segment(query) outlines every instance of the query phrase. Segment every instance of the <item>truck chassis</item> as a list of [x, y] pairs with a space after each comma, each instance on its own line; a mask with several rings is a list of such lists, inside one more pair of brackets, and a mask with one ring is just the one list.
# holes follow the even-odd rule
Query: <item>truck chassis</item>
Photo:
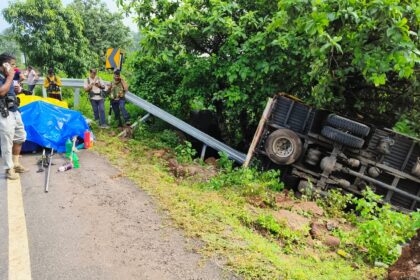
[[282, 178], [289, 187], [295, 187], [302, 192], [311, 188], [315, 188], [322, 192], [337, 187], [349, 192], [359, 195], [368, 185], [376, 193], [383, 196], [384, 201], [403, 211], [414, 211], [420, 208], [420, 140], [390, 130], [359, 122], [334, 114], [328, 111], [314, 108], [304, 104], [295, 98], [284, 94], [279, 94], [268, 102], [248, 153], [244, 166], [248, 166], [253, 158], [258, 158], [266, 169], [276, 168], [282, 170]]

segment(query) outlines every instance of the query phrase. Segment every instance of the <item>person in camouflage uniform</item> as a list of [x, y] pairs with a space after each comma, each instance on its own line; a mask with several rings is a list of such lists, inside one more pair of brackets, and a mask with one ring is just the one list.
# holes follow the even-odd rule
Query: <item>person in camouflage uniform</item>
[[111, 106], [114, 112], [116, 120], [117, 120], [120, 127], [124, 125], [123, 124], [121, 118], [121, 112], [126, 125], [130, 125], [130, 116], [125, 107], [126, 102], [125, 95], [128, 90], [128, 86], [125, 80], [121, 78], [120, 74], [120, 70], [114, 70], [114, 79], [110, 86], [109, 91], [109, 95]]

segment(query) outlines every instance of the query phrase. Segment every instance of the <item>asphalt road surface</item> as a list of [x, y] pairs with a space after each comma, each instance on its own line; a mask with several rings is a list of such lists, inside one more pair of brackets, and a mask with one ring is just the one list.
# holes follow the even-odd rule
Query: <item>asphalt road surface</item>
[[79, 154], [81, 168], [58, 173], [58, 167], [66, 162], [62, 155], [54, 155], [48, 194], [44, 192], [45, 172], [37, 172], [39, 155], [24, 155], [20, 161], [30, 170], [20, 176], [20, 181], [7, 181], [1, 172], [0, 177], [0, 280], [25, 279], [43, 280], [56, 279], [117, 279], [121, 280], [132, 279], [232, 279], [215, 262], [203, 259], [192, 249], [198, 246], [197, 242], [184, 238], [179, 230], [174, 229], [167, 218], [154, 206], [153, 199], [132, 182], [124, 177], [103, 158], [93, 152], [83, 150]]

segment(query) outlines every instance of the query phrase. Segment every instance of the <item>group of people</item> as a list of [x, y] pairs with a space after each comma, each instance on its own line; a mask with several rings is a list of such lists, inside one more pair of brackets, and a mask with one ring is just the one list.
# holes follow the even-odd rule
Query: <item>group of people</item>
[[[28, 66], [26, 71], [22, 72], [17, 66], [14, 70], [13, 85], [15, 93], [18, 94], [23, 93], [27, 95], [32, 95], [37, 82], [39, 78], [38, 74], [32, 66]], [[59, 77], [54, 74], [53, 68], [50, 68], [46, 77], [44, 81], [44, 86], [47, 90], [48, 96], [61, 100], [61, 82]], [[28, 89], [26, 90], [23, 88], [22, 83], [25, 79], [28, 85]]]
[[121, 76], [120, 70], [114, 70], [114, 79], [108, 87], [105, 84], [97, 75], [96, 69], [91, 69], [89, 77], [84, 81], [84, 90], [88, 92], [90, 101], [94, 114], [95, 121], [97, 121], [101, 128], [108, 128], [108, 126], [105, 115], [105, 102], [106, 96], [109, 96], [110, 101], [110, 105], [113, 111], [119, 126], [123, 126], [123, 122], [121, 118], [121, 113], [126, 125], [130, 124], [130, 116], [125, 107], [126, 102], [125, 95], [128, 91], [128, 86], [124, 79]]
[[[128, 86], [124, 79], [121, 78], [121, 74], [119, 69], [114, 71], [114, 79], [108, 87], [97, 75], [96, 69], [91, 69], [90, 74], [84, 82], [84, 89], [88, 94], [95, 118], [101, 128], [109, 128], [105, 115], [105, 101], [107, 96], [109, 96], [111, 107], [119, 126], [123, 126], [123, 123], [128, 124], [130, 123], [130, 117], [125, 107], [125, 94], [128, 90]], [[32, 95], [35, 86], [38, 79], [38, 75], [32, 67], [28, 66], [26, 73], [26, 77], [19, 69], [15, 68], [14, 83], [14, 88], [15, 94], [23, 93]], [[47, 96], [62, 101], [62, 96], [61, 91], [62, 83], [60, 77], [56, 75], [53, 68], [50, 68], [47, 73], [43, 85], [47, 92]], [[23, 90], [21, 83], [24, 79], [27, 79], [28, 87], [27, 91]]]
[[[93, 111], [95, 120], [98, 122], [101, 128], [109, 128], [105, 115], [105, 102], [107, 95], [110, 100], [110, 105], [113, 111], [119, 126], [123, 126], [123, 122], [121, 118], [121, 114], [126, 125], [130, 124], [130, 117], [125, 107], [126, 102], [125, 95], [128, 90], [128, 86], [124, 79], [121, 78], [121, 74], [119, 69], [114, 71], [114, 79], [108, 87], [101, 78], [97, 76], [97, 69], [90, 69], [90, 74], [84, 82], [84, 89], [88, 94]], [[44, 87], [46, 88], [48, 97], [54, 98], [62, 101], [61, 92], [61, 88], [62, 84], [60, 79], [54, 72], [52, 68], [48, 72], [47, 76], [44, 80]]]
[[[22, 93], [23, 89], [21, 83], [24, 79], [28, 79], [28, 89], [25, 94], [32, 94], [38, 78], [37, 74], [32, 67], [29, 66], [25, 76], [16, 66], [16, 57], [7, 53], [2, 53], [0, 56], [0, 141], [2, 157], [5, 163], [6, 179], [15, 180], [19, 178], [18, 173], [22, 173], [27, 170], [19, 163], [19, 156], [21, 151], [22, 145], [26, 140], [26, 133], [18, 107], [19, 107], [17, 94]], [[128, 91], [128, 85], [121, 77], [120, 70], [114, 70], [114, 80], [108, 85], [103, 82], [97, 75], [96, 69], [91, 69], [90, 74], [84, 82], [84, 90], [88, 93], [90, 102], [93, 110], [95, 119], [99, 124], [101, 128], [109, 128], [105, 116], [105, 98], [109, 96], [111, 106], [119, 126], [123, 126], [121, 115], [126, 125], [128, 125], [130, 120], [130, 116], [125, 107], [126, 102], [125, 95]], [[47, 90], [47, 96], [61, 100], [61, 88], [62, 84], [60, 78], [56, 76], [53, 69], [49, 69], [48, 74], [44, 81], [44, 86]]]
[[[23, 94], [31, 95], [38, 79], [38, 75], [35, 71], [32, 66], [28, 66], [27, 70], [23, 73], [17, 66], [14, 70], [13, 83], [14, 90], [16, 94], [25, 93]], [[25, 90], [22, 85], [23, 80], [27, 80], [28, 86], [28, 90]]]

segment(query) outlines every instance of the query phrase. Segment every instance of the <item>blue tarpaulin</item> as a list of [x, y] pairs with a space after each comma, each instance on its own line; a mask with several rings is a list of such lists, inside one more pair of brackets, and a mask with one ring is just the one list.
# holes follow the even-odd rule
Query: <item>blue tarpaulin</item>
[[80, 112], [60, 107], [41, 101], [37, 101], [21, 107], [20, 110], [22, 115], [22, 119], [27, 133], [27, 143], [25, 142], [23, 149], [25, 152], [25, 145], [27, 147], [34, 145], [31, 143], [36, 143], [42, 147], [51, 148], [58, 152], [65, 152], [65, 143], [67, 139], [71, 139], [75, 136], [83, 138], [86, 130], [90, 130], [86, 120]]

